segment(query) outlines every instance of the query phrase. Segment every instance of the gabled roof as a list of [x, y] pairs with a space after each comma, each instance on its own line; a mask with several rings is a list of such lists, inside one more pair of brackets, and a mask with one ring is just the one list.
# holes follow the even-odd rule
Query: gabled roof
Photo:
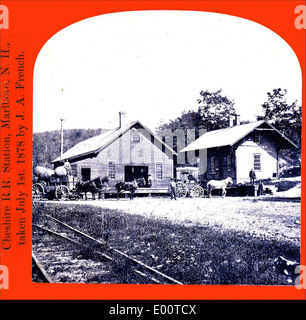
[[85, 140], [77, 144], [68, 150], [61, 156], [52, 161], [52, 163], [63, 161], [66, 159], [72, 159], [81, 157], [92, 154], [96, 154], [100, 152], [136, 125], [136, 124], [146, 130], [149, 134], [153, 135], [155, 140], [156, 140], [161, 144], [165, 146], [165, 148], [173, 154], [177, 153], [157, 137], [146, 127], [138, 121], [134, 121], [125, 125], [120, 128], [113, 129], [105, 132], [99, 135]]
[[295, 144], [287, 138], [278, 130], [266, 121], [264, 119], [259, 121], [250, 123], [211, 131], [205, 133], [186, 147], [179, 152], [191, 151], [211, 148], [225, 146], [232, 146], [254, 130], [263, 127], [267, 127], [271, 130], [275, 131], [293, 147], [298, 148]]

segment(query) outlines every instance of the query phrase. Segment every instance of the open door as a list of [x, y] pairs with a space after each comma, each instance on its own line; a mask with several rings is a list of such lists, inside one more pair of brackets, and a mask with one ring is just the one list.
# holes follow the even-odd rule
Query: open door
[[126, 182], [130, 182], [134, 180], [135, 179], [141, 178], [145, 178], [147, 184], [148, 178], [148, 166], [125, 166], [125, 180]]

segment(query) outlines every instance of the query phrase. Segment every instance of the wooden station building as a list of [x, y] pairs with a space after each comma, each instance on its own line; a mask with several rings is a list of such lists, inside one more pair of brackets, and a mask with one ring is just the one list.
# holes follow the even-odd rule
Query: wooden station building
[[176, 152], [161, 140], [139, 121], [134, 121], [126, 124], [122, 121], [124, 116], [120, 112], [119, 119], [119, 127], [105, 132], [100, 135], [84, 140], [68, 150], [52, 162], [55, 168], [62, 165], [66, 160], [70, 163], [72, 170], [72, 175], [76, 177], [82, 177], [83, 180], [89, 180], [101, 177], [108, 176], [110, 181], [110, 185], [114, 186], [117, 181], [132, 181], [135, 179], [143, 177], [148, 182], [149, 175], [152, 180], [152, 188], [166, 188], [174, 172], [174, 159]]
[[239, 115], [235, 120], [230, 122], [229, 127], [222, 129], [207, 132], [184, 148], [179, 152], [200, 151], [199, 168], [199, 173], [202, 180], [207, 181], [212, 179], [219, 180], [231, 177], [235, 184], [250, 182], [249, 173], [252, 168], [255, 172], [257, 180], [278, 178], [279, 172], [279, 149], [297, 148], [297, 146], [273, 126], [264, 120], [254, 122], [240, 125], [239, 120]]

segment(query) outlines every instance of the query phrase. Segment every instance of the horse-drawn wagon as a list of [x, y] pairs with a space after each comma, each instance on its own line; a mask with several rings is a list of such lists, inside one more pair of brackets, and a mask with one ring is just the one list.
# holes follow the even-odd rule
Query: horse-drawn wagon
[[76, 191], [76, 181], [74, 177], [68, 173], [70, 172], [65, 168], [60, 166], [58, 170], [49, 169], [42, 167], [36, 167], [34, 170], [33, 184], [32, 189], [32, 194], [33, 200], [49, 199], [68, 200], [73, 200], [78, 199], [79, 195]]
[[[196, 171], [190, 169], [184, 168], [183, 170], [176, 172], [180, 174], [180, 180], [176, 182], [176, 195], [179, 197], [185, 197], [189, 195], [194, 198], [199, 198], [203, 197], [205, 193], [205, 189], [198, 179], [195, 176]], [[194, 169], [196, 168], [191, 168]]]
[[201, 186], [199, 182], [193, 182], [187, 181], [185, 182], [179, 181], [177, 182], [176, 183], [176, 195], [179, 197], [185, 197], [188, 195], [189, 195], [194, 198], [199, 198], [203, 197], [205, 193], [205, 189]]
[[95, 194], [98, 194], [100, 199], [102, 194], [108, 187], [108, 177], [101, 178], [99, 177], [95, 179], [87, 181], [83, 181], [80, 179], [71, 175], [69, 168], [62, 166], [54, 170], [41, 167], [36, 167], [34, 170], [34, 175], [32, 191], [33, 200], [40, 200], [44, 198], [50, 200], [54, 199], [63, 200], [76, 200], [84, 197], [87, 201], [87, 192], [92, 193], [92, 199], [95, 200]]
[[67, 200], [73, 200], [78, 198], [79, 196], [75, 189], [75, 184], [73, 176], [66, 175], [68, 176], [56, 177], [51, 177], [49, 181], [39, 181], [33, 184], [32, 191], [33, 200], [40, 200], [44, 198], [50, 199]]
[[115, 186], [109, 186], [109, 180], [107, 176], [103, 177], [98, 177], [92, 180], [84, 181], [82, 179], [72, 176], [67, 168], [63, 166], [57, 168], [54, 170], [41, 167], [35, 167], [34, 172], [32, 191], [32, 196], [34, 201], [45, 199], [54, 200], [52, 199], [65, 200], [77, 200], [83, 198], [88, 199], [87, 193], [92, 193], [91, 199], [94, 200], [96, 199], [95, 195], [98, 194], [98, 199], [103, 199], [105, 194], [116, 195], [118, 199], [120, 194], [129, 194], [131, 199], [133, 199], [134, 194], [138, 187], [144, 186], [146, 182], [144, 178], [135, 179], [133, 182], [117, 181]]
[[215, 190], [221, 190], [221, 194], [223, 198], [226, 194], [226, 189], [229, 184], [233, 184], [233, 180], [229, 177], [228, 178], [221, 180], [212, 180], [208, 181], [205, 185], [203, 182], [199, 181], [194, 178], [189, 179], [186, 181], [178, 181], [176, 184], [176, 193], [178, 197], [185, 197], [189, 195], [193, 198], [202, 198], [206, 193], [210, 198], [212, 195], [212, 191]]

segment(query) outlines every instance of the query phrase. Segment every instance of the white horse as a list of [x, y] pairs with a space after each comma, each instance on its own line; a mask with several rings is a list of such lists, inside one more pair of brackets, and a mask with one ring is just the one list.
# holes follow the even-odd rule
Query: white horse
[[229, 177], [223, 180], [210, 180], [207, 184], [207, 188], [209, 196], [210, 198], [213, 189], [222, 189], [222, 197], [224, 198], [226, 194], [226, 188], [228, 184], [233, 184], [233, 181], [231, 177]]

